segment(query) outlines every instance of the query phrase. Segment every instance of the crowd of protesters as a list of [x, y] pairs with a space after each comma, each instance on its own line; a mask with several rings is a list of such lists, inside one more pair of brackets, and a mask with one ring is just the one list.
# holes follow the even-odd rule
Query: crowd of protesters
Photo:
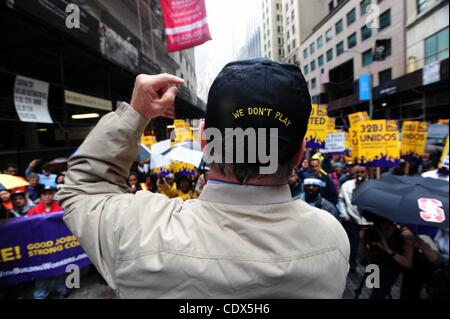
[[[350, 266], [350, 275], [358, 273], [358, 267], [376, 264], [381, 268], [380, 288], [372, 291], [371, 298], [385, 298], [390, 296], [391, 289], [402, 274], [401, 298], [420, 299], [425, 291], [430, 298], [448, 297], [448, 231], [429, 229], [425, 231], [426, 237], [419, 236], [403, 225], [398, 225], [367, 211], [362, 211], [352, 204], [353, 191], [370, 178], [375, 178], [375, 171], [353, 163], [344, 156], [325, 156], [321, 153], [309, 151], [299, 167], [294, 169], [289, 180], [293, 200], [302, 200], [312, 206], [325, 210], [341, 222], [348, 235], [351, 247]], [[22, 177], [28, 181], [29, 186], [8, 190], [4, 189], [0, 191], [0, 219], [16, 218], [63, 211], [53, 197], [60, 185], [64, 183], [65, 172], [53, 172], [44, 165], [40, 171], [36, 171], [39, 162], [35, 160], [28, 165]], [[126, 181], [130, 192], [147, 191], [163, 194], [168, 197], [189, 200], [198, 198], [208, 179], [208, 171], [193, 168], [174, 171], [152, 171], [147, 161], [136, 161], [133, 166]], [[397, 167], [383, 170], [377, 174], [386, 175], [420, 175], [448, 180], [448, 175], [439, 175], [437, 168], [438, 158], [427, 153], [420, 163], [408, 163], [404, 161]], [[44, 280], [35, 283], [34, 298], [47, 298], [49, 282]], [[2, 173], [19, 176], [20, 172], [17, 165], [9, 164]], [[62, 297], [67, 293], [62, 281], [58, 279], [55, 286]]]

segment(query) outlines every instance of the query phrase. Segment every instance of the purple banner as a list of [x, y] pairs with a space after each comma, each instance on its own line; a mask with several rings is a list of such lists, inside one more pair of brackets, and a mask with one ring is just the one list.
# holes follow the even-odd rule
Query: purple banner
[[0, 221], [0, 286], [7, 285], [12, 285], [37, 279], [42, 279], [64, 275], [67, 265], [73, 264], [77, 265], [81, 268], [91, 264], [89, 259], [81, 247], [79, 242], [71, 233], [63, 221], [63, 212], [27, 217], [17, 218]]

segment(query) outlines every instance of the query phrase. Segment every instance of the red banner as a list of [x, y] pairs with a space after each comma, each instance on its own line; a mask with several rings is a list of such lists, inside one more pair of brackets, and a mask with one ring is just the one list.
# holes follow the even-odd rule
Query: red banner
[[208, 25], [206, 9], [204, 0], [161, 0], [161, 4], [164, 20], [167, 46], [168, 52], [173, 52], [188, 49], [204, 43], [211, 39]]

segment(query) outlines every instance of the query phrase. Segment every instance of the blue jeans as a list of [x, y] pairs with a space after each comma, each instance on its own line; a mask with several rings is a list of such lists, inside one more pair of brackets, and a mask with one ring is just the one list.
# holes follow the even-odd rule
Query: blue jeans
[[67, 293], [67, 288], [65, 282], [66, 277], [64, 276], [59, 276], [61, 277], [45, 279], [37, 280], [36, 279], [35, 286], [34, 295], [34, 299], [47, 299], [50, 293], [50, 285], [51, 285], [53, 281], [55, 284], [56, 292], [61, 296]]

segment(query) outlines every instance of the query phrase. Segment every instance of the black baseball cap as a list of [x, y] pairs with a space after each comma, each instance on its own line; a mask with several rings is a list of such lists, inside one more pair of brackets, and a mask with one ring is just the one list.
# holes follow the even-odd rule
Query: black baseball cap
[[234, 62], [227, 64], [214, 81], [209, 92], [205, 122], [205, 128], [216, 128], [223, 132], [227, 128], [240, 128], [244, 129], [251, 128], [278, 128], [278, 138], [285, 141], [298, 150], [306, 133], [311, 112], [311, 99], [306, 82], [299, 67], [294, 65], [272, 61], [268, 59], [254, 59]]
[[40, 195], [47, 192], [57, 192], [58, 189], [54, 187], [47, 185], [44, 187], [40, 188], [39, 192], [39, 196]]

